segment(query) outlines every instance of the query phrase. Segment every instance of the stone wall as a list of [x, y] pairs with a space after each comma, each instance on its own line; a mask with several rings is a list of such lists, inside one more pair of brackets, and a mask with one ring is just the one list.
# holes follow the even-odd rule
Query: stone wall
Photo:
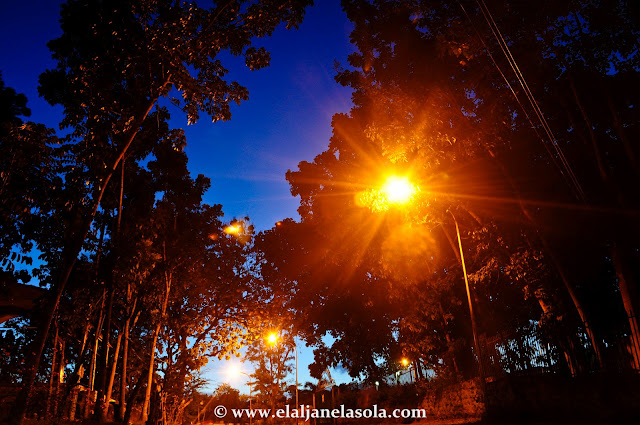
[[592, 421], [604, 421], [610, 423], [640, 423], [640, 374], [629, 374], [602, 373], [573, 377], [555, 374], [543, 374], [531, 376], [508, 376], [486, 384], [486, 399], [483, 399], [479, 380], [470, 380], [428, 391], [420, 407], [427, 409], [427, 418], [432, 419], [476, 419], [481, 417], [492, 422], [503, 423], [560, 420], [564, 423], [593, 423]]
[[475, 419], [483, 416], [485, 410], [479, 380], [469, 380], [428, 391], [422, 403], [422, 408], [426, 409], [428, 418], [433, 419]]

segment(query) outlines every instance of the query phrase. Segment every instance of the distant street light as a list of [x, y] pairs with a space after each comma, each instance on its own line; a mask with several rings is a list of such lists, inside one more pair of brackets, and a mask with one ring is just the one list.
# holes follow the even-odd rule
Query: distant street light
[[[294, 337], [294, 344], [295, 366], [295, 389], [296, 409], [298, 409], [299, 398], [298, 397], [298, 363], [297, 348], [297, 344]], [[267, 337], [267, 341], [270, 345], [275, 346], [279, 338], [277, 332], [270, 332]], [[296, 424], [298, 424], [298, 418], [296, 414]]]
[[241, 231], [241, 226], [234, 224], [235, 225], [230, 225], [225, 227], [224, 229], [224, 233], [231, 235], [236, 235], [240, 233]]
[[416, 372], [417, 374], [417, 372], [415, 368], [411, 366], [411, 361], [406, 358], [402, 358], [401, 360], [401, 364], [406, 368], [408, 368], [410, 374], [411, 380], [411, 382], [416, 382], [417, 378]]

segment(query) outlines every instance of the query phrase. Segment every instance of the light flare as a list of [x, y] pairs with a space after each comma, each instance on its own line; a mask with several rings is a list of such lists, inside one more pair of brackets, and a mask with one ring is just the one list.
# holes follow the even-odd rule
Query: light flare
[[240, 233], [241, 231], [241, 227], [238, 225], [230, 225], [224, 228], [224, 233], [231, 235], [236, 235]]
[[267, 335], [267, 341], [270, 345], [274, 345], [276, 344], [278, 340], [278, 336], [276, 332], [272, 332]]
[[243, 374], [242, 369], [240, 364], [236, 362], [230, 362], [226, 367], [224, 371], [224, 373], [229, 381], [235, 381], [240, 378], [240, 375]]
[[411, 201], [415, 190], [413, 186], [407, 177], [395, 176], [390, 176], [386, 181], [382, 188], [382, 191], [388, 203], [402, 205]]

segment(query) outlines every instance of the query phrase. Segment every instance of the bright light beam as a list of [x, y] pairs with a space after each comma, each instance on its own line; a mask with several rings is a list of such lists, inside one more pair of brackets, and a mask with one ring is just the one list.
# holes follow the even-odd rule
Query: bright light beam
[[241, 229], [239, 225], [230, 225], [224, 228], [224, 232], [227, 234], [234, 235], [236, 235], [240, 233]]
[[407, 177], [390, 176], [382, 187], [382, 191], [384, 194], [388, 203], [401, 205], [409, 202], [413, 196], [414, 188]]
[[242, 371], [240, 364], [239, 364], [235, 362], [231, 362], [225, 369], [225, 374], [227, 379], [231, 381], [234, 381], [238, 379], [243, 372]]
[[267, 340], [270, 345], [274, 345], [277, 343], [278, 337], [277, 333], [273, 332], [272, 332], [268, 334], [267, 339]]

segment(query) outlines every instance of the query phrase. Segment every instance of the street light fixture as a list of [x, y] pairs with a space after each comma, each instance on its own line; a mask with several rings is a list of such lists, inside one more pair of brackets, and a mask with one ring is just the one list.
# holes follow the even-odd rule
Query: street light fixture
[[240, 374], [246, 375], [249, 379], [248, 383], [250, 391], [249, 398], [249, 409], [250, 413], [249, 418], [249, 424], [251, 425], [252, 423], [252, 419], [253, 415], [252, 410], [252, 387], [253, 383], [251, 380], [251, 376], [245, 372], [239, 371]]
[[276, 344], [278, 340], [278, 335], [276, 332], [272, 332], [268, 334], [267, 339], [268, 343], [271, 345], [276, 345]]
[[[380, 192], [384, 197], [383, 201], [386, 207], [382, 209], [375, 203], [380, 201], [376, 200], [368, 206], [373, 210], [385, 210], [394, 205], [397, 206], [409, 203], [413, 198], [416, 188], [410, 181], [408, 177], [401, 177], [393, 175], [389, 177], [381, 188]], [[479, 373], [481, 381], [482, 390], [484, 394], [485, 379], [477, 330], [476, 319], [472, 301], [464, 257], [463, 250], [459, 228], [456, 218], [450, 210], [446, 210], [451, 214], [455, 224], [460, 254], [460, 260], [462, 266], [471, 320], [472, 330], [474, 341], [474, 347], [478, 357]]]
[[480, 346], [478, 337], [476, 319], [471, 296], [466, 267], [458, 222], [452, 212], [449, 210], [455, 224], [459, 248], [460, 254], [460, 258], [462, 266], [466, 289], [471, 320], [473, 339], [474, 337], [474, 344], [478, 361], [479, 373], [481, 381], [481, 388], [484, 396], [485, 392], [485, 386], [486, 384], [482, 359], [480, 350]]
[[[298, 409], [299, 400], [298, 393], [298, 363], [297, 348], [297, 344], [294, 337], [294, 344], [295, 366], [295, 389], [296, 409]], [[275, 332], [270, 332], [267, 336], [267, 341], [270, 345], [275, 346], [279, 338], [278, 334], [274, 331]], [[296, 424], [298, 424], [298, 417], [296, 417]]]
[[388, 177], [386, 181], [382, 187], [382, 191], [388, 203], [392, 204], [401, 205], [409, 203], [415, 191], [414, 187], [406, 176], [397, 176], [393, 175]]
[[226, 226], [224, 229], [224, 233], [231, 235], [236, 235], [240, 233], [241, 231], [241, 226], [237, 225], [239, 224], [234, 224], [232, 225]]

